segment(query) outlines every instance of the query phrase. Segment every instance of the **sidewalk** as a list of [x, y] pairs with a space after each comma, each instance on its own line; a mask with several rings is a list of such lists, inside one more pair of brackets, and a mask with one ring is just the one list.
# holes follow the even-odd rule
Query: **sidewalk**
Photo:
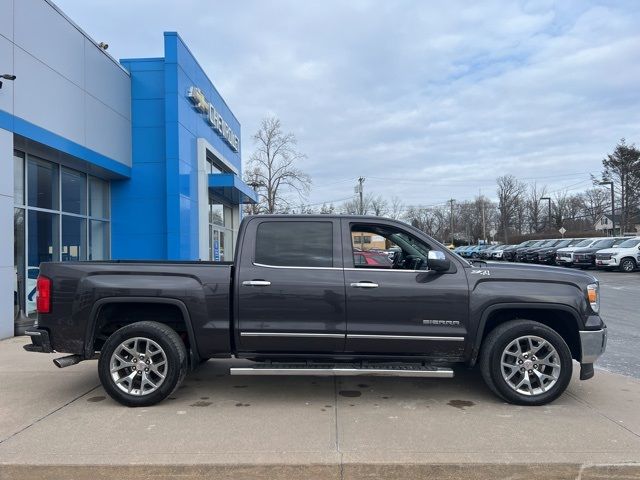
[[640, 478], [640, 381], [598, 370], [594, 379], [582, 383], [575, 378], [566, 394], [552, 405], [534, 408], [512, 406], [499, 401], [485, 387], [478, 373], [460, 369], [453, 380], [359, 377], [338, 379], [318, 377], [231, 377], [225, 374], [231, 362], [211, 361], [187, 377], [181, 389], [157, 407], [135, 409], [123, 407], [111, 400], [99, 386], [95, 361], [59, 370], [50, 361], [56, 356], [23, 352], [24, 337], [0, 341], [0, 479], [145, 479], [178, 477], [182, 479], [391, 479], [395, 478], [566, 479]]

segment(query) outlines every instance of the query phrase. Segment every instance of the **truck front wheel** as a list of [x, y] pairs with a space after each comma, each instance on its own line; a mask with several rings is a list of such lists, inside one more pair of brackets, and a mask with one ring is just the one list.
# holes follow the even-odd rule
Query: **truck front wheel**
[[540, 323], [528, 320], [513, 320], [500, 325], [490, 332], [483, 343], [480, 361], [481, 372], [486, 383], [493, 392], [510, 403], [533, 406], [546, 404], [558, 398], [566, 389], [572, 376], [572, 359], [570, 350], [563, 338], [554, 330]]
[[113, 399], [124, 405], [133, 407], [153, 405], [161, 401], [173, 392], [182, 381], [187, 371], [187, 353], [184, 343], [173, 329], [161, 323], [144, 321], [128, 325], [119, 329], [108, 338], [101, 351], [98, 364], [99, 375], [103, 388]]

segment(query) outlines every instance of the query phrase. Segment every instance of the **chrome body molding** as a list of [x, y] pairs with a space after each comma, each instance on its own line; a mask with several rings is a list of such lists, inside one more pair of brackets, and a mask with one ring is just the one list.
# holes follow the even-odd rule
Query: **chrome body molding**
[[356, 339], [379, 339], [383, 340], [387, 339], [392, 340], [414, 340], [437, 341], [454, 341], [459, 342], [464, 341], [465, 337], [455, 336], [430, 336], [408, 335], [385, 335], [363, 334], [347, 334], [347, 338]]
[[247, 337], [284, 337], [288, 338], [292, 337], [309, 338], [345, 338], [345, 334], [323, 333], [307, 333], [285, 332], [240, 332], [240, 336]]

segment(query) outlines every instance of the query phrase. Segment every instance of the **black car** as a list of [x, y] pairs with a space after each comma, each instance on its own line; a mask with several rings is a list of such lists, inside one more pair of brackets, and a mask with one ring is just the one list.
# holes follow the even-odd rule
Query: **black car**
[[543, 240], [536, 240], [531, 243], [527, 246], [516, 249], [515, 256], [515, 261], [520, 262], [524, 262], [524, 255], [531, 249], [542, 247], [544, 243], [548, 241], [548, 239]]
[[558, 244], [563, 240], [559, 239], [554, 239], [552, 240], [548, 240], [544, 242], [540, 245], [536, 247], [532, 247], [527, 249], [522, 252], [521, 257], [521, 261], [528, 263], [537, 263], [539, 260], [539, 252], [547, 248], [552, 248]]
[[597, 251], [617, 246], [629, 238], [622, 237], [613, 237], [598, 241], [588, 248], [582, 248], [575, 251], [573, 256], [574, 260], [573, 262], [574, 266], [580, 267], [582, 269], [586, 269], [596, 266], [596, 253]]
[[520, 248], [524, 248], [529, 246], [535, 242], [534, 240], [528, 240], [516, 245], [513, 245], [503, 250], [503, 257], [502, 255], [503, 260], [512, 262], [516, 261], [516, 251]]
[[537, 252], [537, 263], [552, 265], [555, 265], [556, 253], [558, 249], [572, 246], [578, 243], [584, 239], [580, 238], [578, 239], [564, 239], [552, 246], [539, 249]]

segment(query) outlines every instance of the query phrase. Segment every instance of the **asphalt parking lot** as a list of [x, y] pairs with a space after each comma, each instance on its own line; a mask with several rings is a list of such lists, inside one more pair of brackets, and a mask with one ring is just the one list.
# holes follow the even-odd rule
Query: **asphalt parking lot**
[[600, 281], [601, 289], [601, 315], [608, 327], [608, 343], [606, 353], [597, 361], [596, 366], [613, 372], [640, 378], [640, 361], [637, 348], [640, 344], [640, 272], [628, 273], [603, 271], [599, 270], [587, 270]]

